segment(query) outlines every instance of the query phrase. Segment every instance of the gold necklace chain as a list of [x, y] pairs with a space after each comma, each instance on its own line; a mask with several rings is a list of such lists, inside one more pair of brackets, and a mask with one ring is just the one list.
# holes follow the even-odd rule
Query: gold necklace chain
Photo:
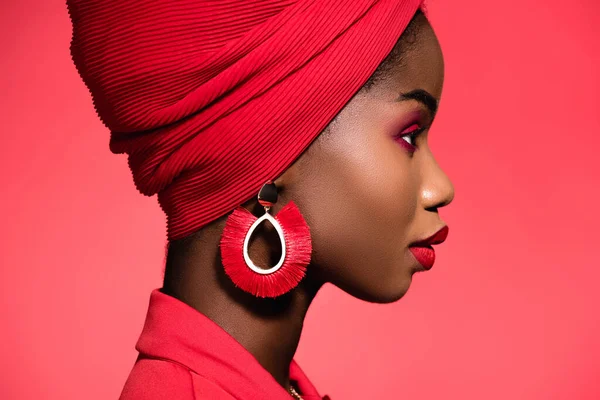
[[292, 396], [293, 397], [298, 400], [303, 400], [302, 398], [296, 391], [292, 386], [290, 386], [289, 391]]

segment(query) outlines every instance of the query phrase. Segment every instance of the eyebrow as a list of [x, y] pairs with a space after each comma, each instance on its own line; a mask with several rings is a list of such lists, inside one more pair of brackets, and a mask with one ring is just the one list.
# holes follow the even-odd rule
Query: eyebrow
[[437, 99], [428, 92], [422, 89], [416, 89], [406, 93], [402, 93], [395, 101], [401, 101], [414, 100], [419, 102], [426, 106], [429, 110], [432, 116], [435, 116], [438, 108], [438, 103]]

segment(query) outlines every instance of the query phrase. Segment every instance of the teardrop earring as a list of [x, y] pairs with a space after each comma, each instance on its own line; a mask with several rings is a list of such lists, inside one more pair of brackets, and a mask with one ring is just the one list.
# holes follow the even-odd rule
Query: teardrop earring
[[[288, 292], [298, 285], [305, 275], [306, 267], [310, 261], [312, 249], [312, 245], [309, 227], [295, 203], [291, 201], [283, 207], [277, 215], [273, 217], [270, 213], [270, 209], [277, 201], [278, 197], [277, 188], [273, 182], [269, 181], [263, 185], [258, 194], [258, 202], [265, 208], [265, 214], [258, 218], [241, 206], [236, 208], [228, 218], [220, 241], [221, 255], [223, 265], [226, 273], [237, 287], [258, 297], [267, 298], [273, 298]], [[280, 259], [276, 265], [267, 269], [256, 266], [250, 258], [248, 252], [249, 243], [252, 234], [259, 224], [267, 220], [276, 228], [281, 245], [282, 253]]]

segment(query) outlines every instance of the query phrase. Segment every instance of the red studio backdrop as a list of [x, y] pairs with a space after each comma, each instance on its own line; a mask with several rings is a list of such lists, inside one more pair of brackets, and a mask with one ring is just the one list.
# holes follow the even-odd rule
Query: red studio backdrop
[[[439, 248], [437, 265], [429, 272], [417, 275], [403, 300], [390, 305], [367, 304], [328, 285], [318, 296], [308, 316], [296, 359], [321, 391], [336, 399], [559, 399], [600, 400], [600, 258], [596, 252], [599, 233], [600, 162], [597, 154], [600, 143], [600, 4], [595, 0], [510, 0], [495, 2], [475, 0], [430, 0], [429, 13], [445, 53], [446, 81], [440, 111], [429, 138], [434, 152], [456, 187], [455, 201], [440, 212], [451, 228], [448, 240]], [[116, 399], [137, 355], [133, 347], [141, 330], [151, 289], [161, 286], [165, 244], [165, 219], [154, 198], [142, 197], [134, 187], [125, 156], [110, 154], [108, 133], [94, 113], [89, 95], [69, 58], [70, 23], [63, 1], [5, 0], [0, 4], [1, 59], [0, 163], [2, 224], [0, 262], [1, 268], [0, 399]]]

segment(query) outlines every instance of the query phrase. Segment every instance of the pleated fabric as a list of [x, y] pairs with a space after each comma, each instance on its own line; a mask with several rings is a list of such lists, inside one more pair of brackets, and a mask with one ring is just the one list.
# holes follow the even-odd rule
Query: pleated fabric
[[421, 4], [419, 0], [66, 0], [73, 27], [71, 54], [77, 70], [90, 91], [97, 114], [110, 131], [110, 151], [127, 154], [136, 187], [144, 196], [158, 195], [158, 200], [167, 217], [167, 237], [172, 240], [187, 236], [256, 195], [263, 183], [277, 177], [294, 162], [368, 79], [392, 48]]

